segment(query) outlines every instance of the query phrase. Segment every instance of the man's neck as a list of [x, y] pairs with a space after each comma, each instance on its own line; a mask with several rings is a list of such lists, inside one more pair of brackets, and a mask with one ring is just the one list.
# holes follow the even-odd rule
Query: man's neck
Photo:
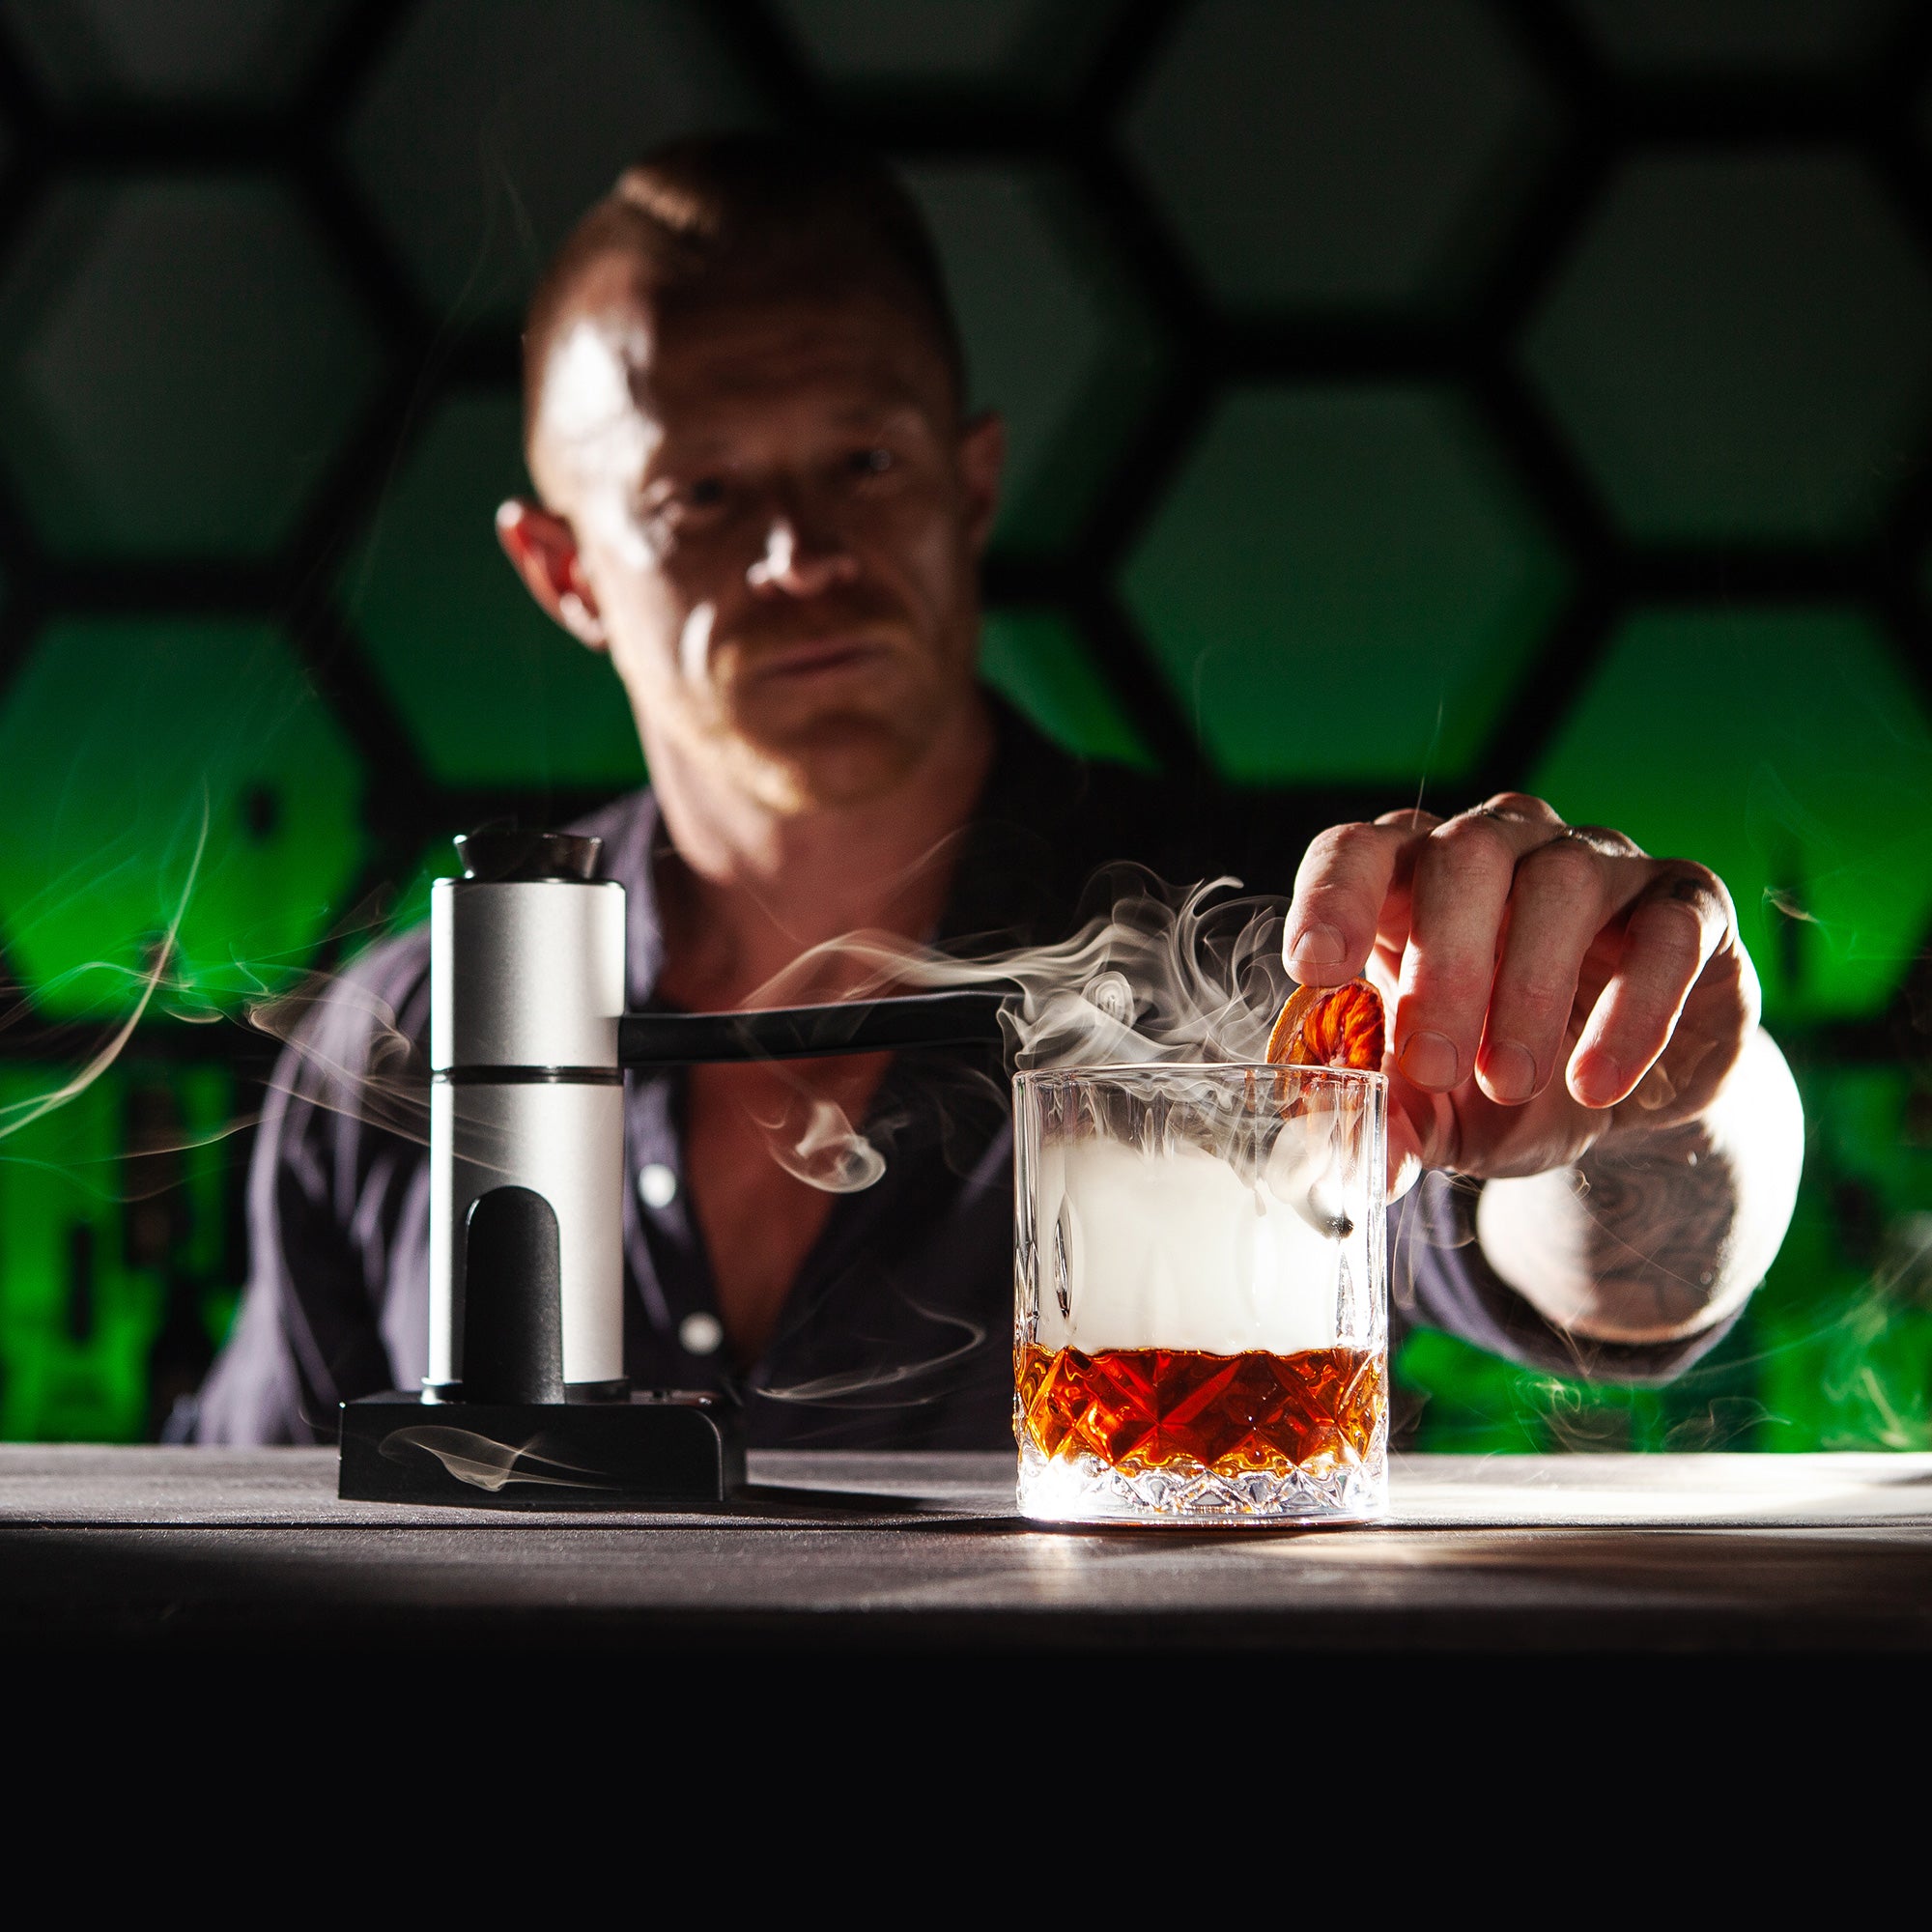
[[[977, 693], [959, 707], [899, 783], [858, 804], [797, 812], [773, 809], [740, 786], [721, 782], [716, 763], [681, 758], [673, 747], [652, 748], [653, 785], [673, 850], [659, 857], [656, 880], [666, 938], [659, 991], [675, 1006], [717, 1009], [743, 1005], [810, 949], [858, 930], [879, 931], [917, 941], [928, 936], [945, 908], [963, 830], [979, 798], [994, 751], [993, 720]], [[833, 961], [819, 973], [787, 976], [783, 999], [832, 998], [849, 989]]]

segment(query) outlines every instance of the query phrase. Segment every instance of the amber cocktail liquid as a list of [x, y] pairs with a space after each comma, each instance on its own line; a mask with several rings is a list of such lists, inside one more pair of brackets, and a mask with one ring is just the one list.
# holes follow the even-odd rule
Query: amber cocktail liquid
[[1066, 1452], [1091, 1454], [1117, 1468], [1284, 1475], [1297, 1467], [1358, 1464], [1373, 1454], [1385, 1414], [1382, 1355], [1374, 1351], [1344, 1349], [1310, 1350], [1285, 1357], [1257, 1350], [1230, 1356], [1158, 1349], [1107, 1350], [1092, 1357], [1068, 1347], [1050, 1354], [1031, 1344], [1023, 1349], [1018, 1379], [1021, 1424], [1040, 1454], [1049, 1459]]
[[1370, 1517], [1384, 1505], [1387, 1424], [1384, 1230], [1384, 1082], [1378, 1073], [1322, 1067], [1155, 1065], [1021, 1075], [1016, 1084], [1016, 1415], [1022, 1512], [1046, 1519], [1246, 1522]]

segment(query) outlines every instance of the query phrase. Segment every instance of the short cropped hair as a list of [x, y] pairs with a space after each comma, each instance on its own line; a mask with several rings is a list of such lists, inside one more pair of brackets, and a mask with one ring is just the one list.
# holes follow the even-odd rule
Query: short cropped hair
[[730, 134], [681, 139], [623, 172], [610, 192], [584, 214], [549, 264], [529, 303], [523, 341], [526, 440], [534, 427], [549, 353], [584, 274], [615, 253], [637, 257], [652, 294], [674, 300], [865, 290], [897, 301], [929, 335], [944, 359], [957, 398], [964, 401], [965, 370], [960, 337], [932, 238], [912, 197], [884, 162], [861, 150], [792, 136]]

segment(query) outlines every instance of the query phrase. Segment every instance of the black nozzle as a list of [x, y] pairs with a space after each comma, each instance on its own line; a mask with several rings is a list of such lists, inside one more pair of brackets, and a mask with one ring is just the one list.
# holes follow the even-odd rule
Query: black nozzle
[[999, 1015], [1011, 991], [972, 989], [799, 1008], [702, 1013], [650, 1012], [624, 1015], [619, 1028], [619, 1063], [628, 1067], [641, 1067], [769, 1059], [814, 1058], [887, 1050], [997, 1045], [1003, 1038]]
[[453, 842], [467, 879], [497, 883], [562, 881], [583, 882], [592, 879], [602, 841], [595, 836], [555, 833], [483, 831], [456, 837]]

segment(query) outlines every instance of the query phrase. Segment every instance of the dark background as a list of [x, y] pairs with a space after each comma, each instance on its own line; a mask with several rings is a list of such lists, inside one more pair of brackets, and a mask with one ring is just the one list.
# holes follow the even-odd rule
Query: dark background
[[[0, 0], [0, 1435], [126, 1439], [149, 1434], [222, 1332], [242, 1269], [239, 1177], [266, 1049], [246, 1004], [418, 915], [452, 831], [504, 810], [553, 821], [642, 776], [615, 681], [534, 614], [495, 552], [490, 513], [522, 480], [514, 401], [518, 308], [548, 250], [624, 162], [672, 133], [737, 124], [836, 127], [899, 159], [936, 226], [981, 398], [1009, 413], [1014, 473], [990, 572], [987, 676], [1067, 743], [1357, 815], [1415, 799], [1450, 810], [1506, 784], [1717, 865], [1731, 884], [1812, 1122], [1804, 1204], [1775, 1276], [1717, 1358], [1670, 1392], [1579, 1390], [1419, 1335], [1402, 1359], [1433, 1446], [1932, 1446], [1932, 982], [1923, 960], [1932, 909], [1932, 12], [1884, 0]], [[144, 966], [178, 920], [177, 962], [108, 1071], [75, 1078], [133, 1009]]]

